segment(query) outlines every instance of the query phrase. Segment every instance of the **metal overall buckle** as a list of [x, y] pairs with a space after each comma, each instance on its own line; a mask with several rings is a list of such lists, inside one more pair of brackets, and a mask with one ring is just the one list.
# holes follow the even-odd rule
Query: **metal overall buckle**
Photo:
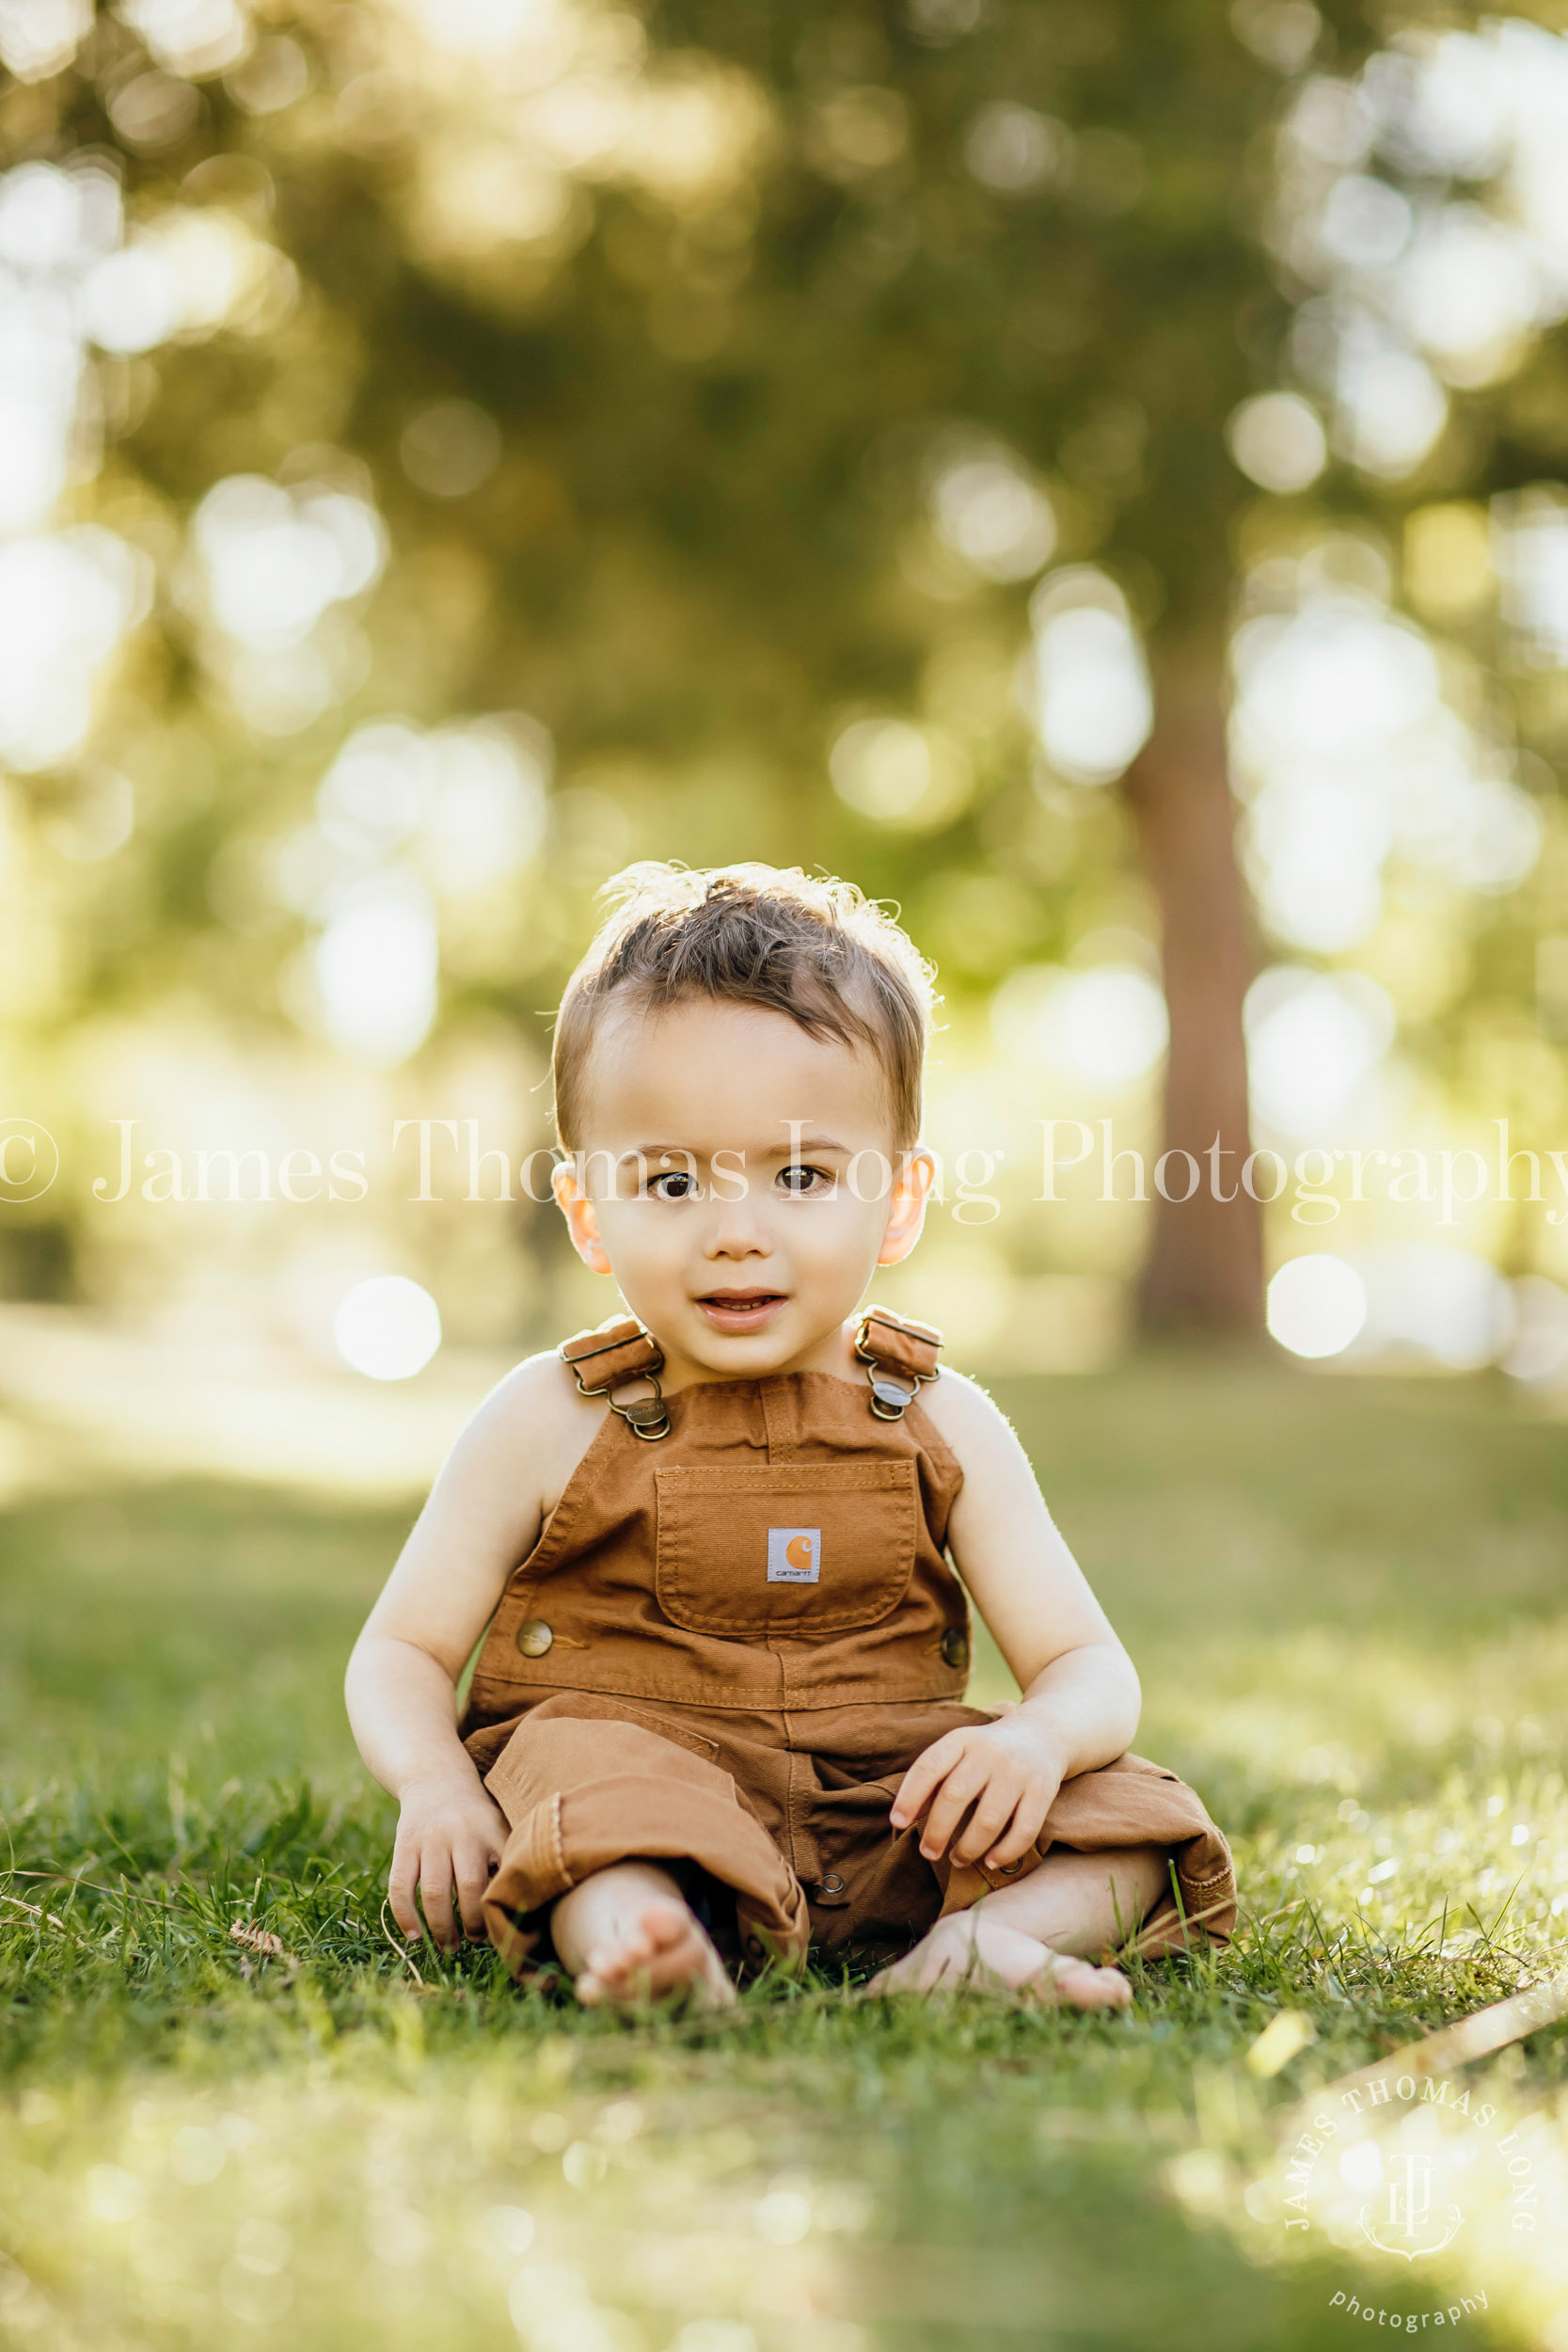
[[908, 1406], [915, 1401], [922, 1382], [941, 1376], [937, 1371], [925, 1375], [909, 1370], [897, 1378], [886, 1369], [868, 1346], [857, 1342], [856, 1358], [866, 1365], [871, 1396], [870, 1409], [874, 1417], [885, 1422], [895, 1422], [901, 1419]]
[[878, 1419], [890, 1422], [900, 1420], [907, 1406], [915, 1401], [920, 1384], [917, 1375], [910, 1375], [911, 1385], [906, 1390], [868, 1359], [863, 1359], [868, 1362], [868, 1382], [871, 1391], [871, 1413]]
[[610, 1409], [625, 1421], [638, 1438], [652, 1441], [661, 1438], [670, 1433], [671, 1422], [657, 1376], [649, 1373], [653, 1396], [635, 1399], [625, 1405], [619, 1404], [605, 1391]]
[[[656, 1350], [650, 1367], [626, 1374], [615, 1382], [591, 1388], [583, 1377], [581, 1365], [592, 1361], [594, 1355], [618, 1352], [626, 1345], [626, 1340], [608, 1342], [604, 1347], [568, 1360], [583, 1398], [605, 1398], [611, 1412], [625, 1421], [636, 1438], [653, 1442], [668, 1435], [672, 1424], [657, 1374], [663, 1368], [663, 1356]], [[617, 1402], [611, 1391], [627, 1380], [646, 1377], [653, 1391], [652, 1396], [637, 1397], [624, 1403]]]

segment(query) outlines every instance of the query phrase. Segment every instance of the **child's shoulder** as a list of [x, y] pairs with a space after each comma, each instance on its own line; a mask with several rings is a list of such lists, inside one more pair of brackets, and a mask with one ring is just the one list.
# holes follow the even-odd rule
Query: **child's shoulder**
[[448, 1467], [480, 1476], [493, 1470], [537, 1485], [542, 1504], [549, 1508], [586, 1453], [604, 1420], [606, 1409], [601, 1401], [585, 1398], [557, 1350], [549, 1350], [526, 1359], [502, 1376], [475, 1409], [454, 1446]]
[[604, 1421], [606, 1409], [602, 1400], [584, 1396], [571, 1369], [555, 1348], [524, 1359], [499, 1381], [480, 1406], [474, 1419], [486, 1418], [506, 1430], [526, 1433], [533, 1445], [556, 1436], [575, 1444], [585, 1430], [590, 1437]]
[[1011, 1425], [998, 1405], [976, 1381], [944, 1364], [940, 1377], [921, 1387], [919, 1406], [969, 1475], [996, 1459], [999, 1454], [1014, 1454], [1018, 1443]]
[[584, 1397], [571, 1370], [557, 1348], [550, 1348], [523, 1359], [498, 1381], [479, 1407], [481, 1413], [493, 1408], [501, 1416], [522, 1413], [567, 1417], [592, 1407], [592, 1401]]

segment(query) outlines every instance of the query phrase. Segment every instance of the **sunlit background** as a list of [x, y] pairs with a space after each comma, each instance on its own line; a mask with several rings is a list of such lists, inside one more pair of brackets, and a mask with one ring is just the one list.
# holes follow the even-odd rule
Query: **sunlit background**
[[[1378, 40], [1296, 0], [1241, 0], [1225, 30], [1216, 121], [1164, 130], [1165, 64], [1081, 23], [1051, 59], [987, 0], [913, 0], [901, 15], [815, 12], [787, 40], [583, 1], [18, 0], [0, 8], [0, 1117], [9, 1123], [0, 1234], [8, 1383], [40, 1402], [115, 1385], [110, 1336], [134, 1334], [171, 1378], [453, 1383], [609, 1310], [541, 1205], [547, 1016], [606, 877], [632, 856], [768, 857], [841, 869], [900, 904], [945, 993], [929, 1113], [946, 1195], [921, 1256], [889, 1295], [947, 1326], [959, 1358], [1002, 1370], [1083, 1370], [1127, 1347], [1150, 1214], [1126, 1167], [1105, 1200], [1099, 1138], [1155, 1161], [1168, 1031], [1155, 901], [1119, 783], [1155, 726], [1159, 646], [1200, 637], [1204, 594], [1228, 644], [1230, 773], [1259, 966], [1244, 1006], [1255, 1145], [1333, 1158], [1267, 1210], [1267, 1328], [1287, 1351], [1325, 1367], [1502, 1368], [1545, 1398], [1568, 1381], [1568, 846], [1558, 775], [1568, 714], [1568, 41], [1540, 21], [1395, 15]], [[1396, 1200], [1350, 1172], [1351, 1152], [1487, 1153], [1488, 1197]], [[1042, 1203], [1039, 1120], [1084, 1120], [1096, 1151]], [[1497, 1120], [1544, 1171], [1497, 1198]], [[1165, 258], [1213, 251], [1224, 295], [1205, 303]], [[41, 1193], [37, 1121], [60, 1153]]]

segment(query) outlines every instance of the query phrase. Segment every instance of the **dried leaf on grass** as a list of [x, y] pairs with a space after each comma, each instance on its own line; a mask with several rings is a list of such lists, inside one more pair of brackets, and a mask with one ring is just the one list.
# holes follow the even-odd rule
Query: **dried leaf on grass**
[[230, 1927], [230, 1939], [263, 1957], [282, 1959], [297, 1968], [300, 1964], [296, 1957], [289, 1953], [280, 1938], [273, 1932], [261, 1930], [247, 1922], [236, 1921]]
[[17, 1897], [4, 1896], [0, 1900], [26, 1914], [36, 1919], [45, 1919], [49, 1925], [63, 1931], [66, 1923], [55, 1914], [44, 1911], [41, 1906], [33, 1905]]

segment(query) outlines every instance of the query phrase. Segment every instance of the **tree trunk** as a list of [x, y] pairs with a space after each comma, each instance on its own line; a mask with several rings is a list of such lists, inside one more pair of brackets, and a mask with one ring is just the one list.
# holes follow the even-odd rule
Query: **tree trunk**
[[1125, 788], [1163, 920], [1164, 989], [1171, 1022], [1164, 1148], [1180, 1156], [1166, 1162], [1165, 1192], [1179, 1196], [1190, 1185], [1194, 1162], [1201, 1178], [1186, 1200], [1156, 1195], [1152, 1242], [1140, 1284], [1140, 1325], [1148, 1332], [1255, 1335], [1262, 1318], [1261, 1213], [1240, 1181], [1250, 1144], [1243, 1001], [1256, 967], [1251, 922], [1236, 856], [1235, 812], [1227, 782], [1223, 638], [1176, 646], [1155, 664], [1156, 718], [1153, 735], [1127, 775]]

